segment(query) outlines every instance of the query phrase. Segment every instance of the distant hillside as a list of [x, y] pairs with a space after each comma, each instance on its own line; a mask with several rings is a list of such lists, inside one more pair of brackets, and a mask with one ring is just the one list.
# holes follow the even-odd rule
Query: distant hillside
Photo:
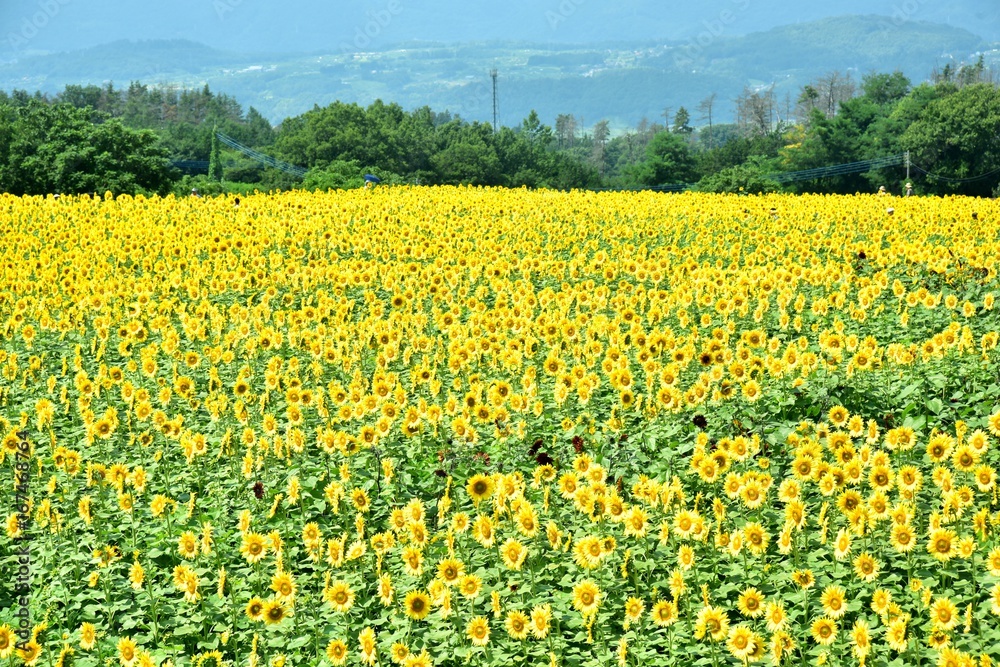
[[[325, 0], [172, 0], [161, 2], [137, 2], [133, 0], [1, 0], [0, 5], [0, 59], [46, 51], [77, 50], [117, 40], [190, 39], [223, 50], [247, 52], [263, 50], [291, 53], [310, 51], [340, 52], [343, 45], [353, 50], [380, 49], [411, 40], [456, 43], [489, 40], [531, 41], [550, 45], [655, 40], [681, 40], [750, 34], [787, 24], [805, 23], [837, 15], [880, 14], [897, 26], [918, 20], [961, 27], [990, 41], [1000, 41], [1000, 4], [995, 0], [839, 0], [835, 2], [802, 2], [798, 0], [701, 0], [697, 2], [666, 2], [662, 0], [507, 0], [498, 3], [449, 0], [416, 3], [409, 0], [353, 0], [349, 2]], [[22, 32], [34, 19], [37, 28]], [[354, 43], [364, 34], [369, 44]], [[11, 35], [23, 37], [19, 43]]]
[[858, 80], [867, 72], [901, 70], [915, 81], [924, 80], [935, 66], [972, 60], [978, 52], [987, 51], [990, 62], [1000, 67], [1000, 54], [967, 30], [913, 20], [896, 25], [891, 16], [850, 16], [790, 25], [744, 36], [720, 37], [703, 46], [689, 40], [574, 46], [503, 42], [472, 42], [453, 45], [410, 43], [398, 48], [359, 54], [333, 52], [293, 56], [243, 52], [225, 52], [187, 41], [119, 42], [69, 54], [38, 56], [0, 66], [0, 88], [57, 92], [70, 83], [106, 83], [127, 86], [130, 81], [190, 87], [210, 86], [256, 108], [274, 122], [337, 99], [367, 104], [378, 98], [412, 108], [424, 106], [456, 112], [468, 119], [490, 120], [493, 110], [488, 70], [499, 69], [500, 121], [507, 125], [517, 124], [534, 108], [548, 124], [560, 113], [573, 113], [588, 126], [603, 118], [620, 128], [643, 119], [660, 120], [665, 108], [687, 107], [698, 123], [694, 110], [700, 100], [716, 92], [715, 122], [730, 121], [734, 100], [746, 86], [774, 86], [777, 97], [792, 104], [801, 86], [830, 71], [852, 72]]

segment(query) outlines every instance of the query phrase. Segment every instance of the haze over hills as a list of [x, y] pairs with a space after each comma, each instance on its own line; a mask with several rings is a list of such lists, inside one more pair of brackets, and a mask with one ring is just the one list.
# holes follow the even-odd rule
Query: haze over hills
[[[999, 37], [1000, 9], [993, 0], [931, 3], [923, 0], [844, 2], [838, 8], [887, 6], [887, 14], [828, 17], [799, 23], [773, 24], [823, 12], [775, 0], [713, 0], [700, 7], [679, 6], [666, 13], [645, 0], [627, 0], [611, 8], [588, 0], [565, 0], [550, 7], [511, 0], [511, 10], [492, 16], [493, 6], [458, 11], [459, 4], [441, 0], [433, 11], [398, 0], [367, 0], [344, 7], [340, 19], [328, 23], [331, 3], [290, 2], [281, 11], [261, 0], [176, 0], [170, 13], [160, 9], [132, 10], [107, 23], [108, 14], [123, 4], [114, 0], [91, 0], [81, 15], [75, 0], [48, 0], [52, 14], [30, 39], [18, 41], [16, 31], [2, 43], [14, 59], [0, 65], [0, 88], [56, 93], [68, 84], [142, 83], [191, 87], [209, 86], [257, 109], [274, 123], [335, 100], [368, 104], [378, 98], [410, 109], [426, 105], [437, 111], [448, 110], [470, 120], [491, 120], [492, 100], [488, 70], [500, 70], [500, 123], [514, 126], [534, 108], [547, 124], [560, 114], [574, 114], [586, 127], [604, 118], [620, 129], [645, 119], [662, 122], [665, 111], [683, 106], [693, 113], [700, 100], [717, 93], [714, 122], [730, 122], [735, 99], [745, 87], [773, 88], [785, 115], [791, 110], [801, 86], [831, 71], [851, 72], [858, 81], [866, 72], [900, 70], [916, 82], [926, 79], [934, 68], [968, 62], [984, 53], [988, 64], [1000, 67], [1000, 50], [982, 32]], [[38, 1], [7, 0], [0, 9], [1, 26], [17, 26], [15, 9], [40, 11]], [[45, 53], [53, 39], [63, 48], [88, 47], [78, 51]], [[271, 19], [274, 34], [265, 35], [259, 23]], [[964, 21], [982, 30], [976, 33], [957, 26]], [[922, 20], [943, 16], [950, 24]], [[311, 21], [298, 19], [309, 8]]]
[[119, 40], [186, 39], [229, 51], [295, 53], [351, 49], [359, 33], [370, 39], [367, 47], [380, 49], [411, 40], [458, 43], [488, 40], [529, 41], [550, 44], [692, 39], [704, 32], [738, 35], [841, 15], [882, 14], [896, 27], [915, 21], [933, 22], [966, 29], [990, 42], [1000, 41], [1000, 4], [993, 0], [840, 0], [831, 4], [785, 0], [703, 0], [697, 3], [657, 0], [617, 0], [613, 3], [594, 0], [508, 0], [499, 3], [476, 0], [288, 0], [279, 3], [268, 0], [171, 0], [167, 2], [137, 2], [130, 0], [5, 0], [0, 5], [0, 58], [40, 52], [71, 51]]

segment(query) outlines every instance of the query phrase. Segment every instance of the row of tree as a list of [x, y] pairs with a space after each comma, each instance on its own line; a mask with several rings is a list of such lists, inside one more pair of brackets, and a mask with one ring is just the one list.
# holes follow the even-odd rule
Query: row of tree
[[[733, 123], [718, 123], [715, 94], [694, 107], [703, 126], [696, 129], [688, 109], [665, 110], [662, 123], [646, 121], [614, 137], [607, 120], [585, 130], [572, 114], [559, 115], [551, 128], [533, 110], [519, 126], [498, 128], [425, 107], [411, 111], [378, 101], [366, 107], [339, 101], [286, 120], [275, 129], [252, 107], [245, 113], [235, 99], [208, 90], [180, 90], [133, 83], [125, 90], [107, 86], [69, 86], [57, 96], [0, 91], [0, 191], [31, 194], [61, 192], [187, 192], [192, 186], [208, 192], [360, 186], [365, 173], [374, 173], [388, 183], [444, 184], [449, 183], [562, 188], [635, 187], [688, 184], [711, 191], [756, 192], [781, 189], [772, 175], [908, 153], [918, 193], [992, 195], [1000, 179], [1000, 139], [1000, 88], [981, 60], [974, 65], [935, 72], [929, 81], [914, 87], [902, 73], [871, 73], [857, 83], [849, 74], [831, 73], [804, 87], [795, 100], [777, 101], [773, 88], [747, 89], [738, 99]], [[872, 191], [882, 184], [901, 189], [906, 172], [894, 167], [866, 173], [830, 176], [787, 185], [795, 191], [842, 192]], [[304, 179], [270, 168], [217, 144], [216, 132], [223, 132], [246, 146], [309, 170]]]

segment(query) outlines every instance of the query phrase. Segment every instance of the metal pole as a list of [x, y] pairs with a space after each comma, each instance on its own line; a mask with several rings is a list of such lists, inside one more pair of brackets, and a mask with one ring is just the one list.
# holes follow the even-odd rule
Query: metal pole
[[497, 82], [498, 72], [496, 68], [493, 68], [490, 73], [492, 80], [493, 104], [493, 128], [495, 134], [498, 130], [498, 95]]

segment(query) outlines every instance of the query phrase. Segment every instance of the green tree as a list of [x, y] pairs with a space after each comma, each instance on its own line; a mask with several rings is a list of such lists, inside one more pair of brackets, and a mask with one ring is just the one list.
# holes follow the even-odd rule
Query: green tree
[[779, 148], [786, 142], [779, 134], [765, 135], [739, 136], [736, 125], [715, 125], [713, 133], [714, 147], [697, 154], [697, 172], [702, 175], [709, 175], [727, 168], [738, 166], [755, 156], [759, 156], [770, 159], [777, 157]]
[[695, 163], [688, 143], [681, 137], [666, 130], [655, 135], [646, 147], [645, 159], [626, 170], [626, 175], [639, 184], [651, 186], [678, 183], [687, 183], [695, 177]]
[[173, 179], [165, 155], [153, 132], [128, 130], [121, 122], [87, 108], [79, 110], [68, 104], [51, 105], [38, 101], [32, 101], [18, 109], [0, 108], [0, 137], [7, 136], [10, 141], [0, 142], [6, 148], [0, 155], [0, 189], [15, 194], [80, 193], [110, 191], [117, 194], [166, 193]]
[[416, 155], [407, 150], [405, 135], [401, 129], [407, 125], [408, 114], [396, 104], [386, 105], [378, 100], [366, 109], [356, 104], [337, 102], [323, 108], [318, 107], [298, 117], [284, 122], [274, 144], [279, 157], [293, 163], [307, 167], [324, 167], [332, 162], [356, 160], [361, 164], [376, 165], [389, 172], [400, 174], [407, 173], [412, 162], [423, 163], [429, 158], [426, 154]]
[[953, 193], [977, 196], [989, 196], [996, 179], [977, 178], [982, 175], [1000, 168], [1000, 89], [986, 82], [966, 86], [927, 105], [920, 118], [907, 128], [899, 140], [903, 148], [910, 151], [913, 162], [919, 167], [941, 178], [928, 178], [924, 190], [939, 194]]
[[218, 137], [218, 131], [217, 126], [214, 126], [211, 140], [211, 147], [209, 163], [209, 172], [208, 176], [212, 180], [219, 182], [223, 181], [223, 167]]
[[703, 177], [697, 184], [696, 189], [704, 192], [746, 194], [757, 194], [781, 191], [780, 185], [768, 176], [769, 168], [765, 160], [759, 156], [754, 156], [742, 164], [726, 168], [718, 172]]
[[550, 144], [553, 138], [553, 134], [551, 128], [541, 123], [538, 113], [533, 108], [527, 117], [522, 121], [521, 130], [528, 140], [533, 146], [546, 147]]
[[892, 73], [872, 73], [864, 76], [861, 85], [863, 97], [878, 105], [894, 105], [909, 94], [911, 87], [911, 81], [901, 72], [897, 70]]
[[491, 126], [484, 123], [466, 125], [456, 120], [443, 129], [447, 137], [442, 149], [431, 157], [431, 164], [442, 183], [482, 185], [501, 185], [501, 163], [495, 147], [492, 143], [493, 130]]
[[313, 190], [344, 189], [359, 188], [365, 186], [364, 175], [372, 172], [385, 184], [398, 183], [402, 181], [396, 174], [390, 174], [376, 168], [363, 166], [356, 161], [335, 161], [322, 168], [316, 168], [309, 171], [306, 175], [301, 184], [303, 188]]
[[672, 132], [687, 136], [693, 133], [694, 129], [690, 125], [691, 115], [682, 105], [675, 114]]

